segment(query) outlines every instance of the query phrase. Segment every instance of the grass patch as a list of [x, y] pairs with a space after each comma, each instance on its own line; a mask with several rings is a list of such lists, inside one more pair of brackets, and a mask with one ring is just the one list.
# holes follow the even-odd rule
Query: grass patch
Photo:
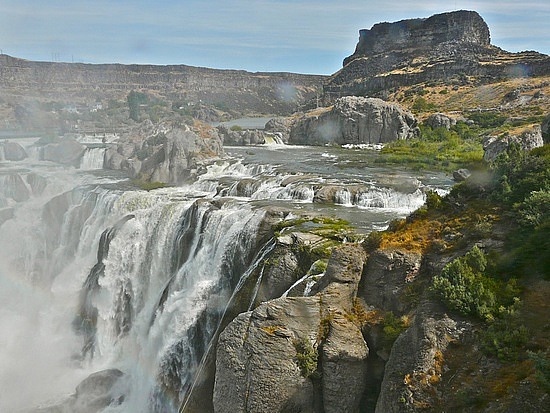
[[149, 191], [161, 188], [164, 188], [169, 186], [167, 183], [163, 182], [150, 182], [139, 179], [135, 179], [131, 181], [131, 183], [140, 189], [144, 190]]
[[451, 171], [461, 168], [479, 168], [483, 158], [483, 148], [477, 131], [460, 122], [449, 130], [442, 128], [433, 129], [427, 126], [421, 126], [421, 136], [415, 139], [394, 141], [384, 146], [375, 162], [379, 163], [406, 164], [413, 168]]

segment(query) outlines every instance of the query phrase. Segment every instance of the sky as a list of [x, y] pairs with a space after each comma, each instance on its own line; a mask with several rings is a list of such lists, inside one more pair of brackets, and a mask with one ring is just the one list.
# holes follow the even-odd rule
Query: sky
[[550, 0], [448, 0], [444, 1], [400, 0], [306, 0], [302, 1], [280, 0], [10, 0], [0, 0], [0, 52], [29, 60], [95, 63], [152, 64], [160, 65], [179, 64], [225, 69], [239, 69], [251, 71], [279, 71], [318, 74], [332, 74], [341, 68], [343, 59], [354, 51], [360, 29], [367, 29], [379, 22], [423, 17], [454, 10], [474, 10], [480, 13], [489, 26], [493, 44], [509, 51], [535, 50], [550, 55]]

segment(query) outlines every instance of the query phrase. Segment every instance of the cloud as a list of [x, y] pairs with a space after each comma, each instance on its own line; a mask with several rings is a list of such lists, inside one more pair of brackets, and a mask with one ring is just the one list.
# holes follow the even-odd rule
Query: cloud
[[[269, 70], [268, 64], [276, 64], [271, 70], [301, 67], [303, 72], [319, 72], [319, 63], [333, 72], [339, 68], [343, 57], [352, 53], [357, 41], [359, 29], [368, 28], [379, 21], [394, 21], [407, 18], [424, 17], [449, 10], [441, 6], [456, 9], [477, 9], [489, 24], [495, 43], [504, 48], [531, 42], [531, 49], [548, 48], [546, 24], [550, 17], [550, 4], [546, 1], [529, 1], [525, 3], [509, 0], [457, 0], [453, 2], [427, 1], [422, 2], [377, 0], [366, 2], [362, 0], [335, 1], [245, 0], [162, 0], [155, 2], [143, 0], [84, 0], [80, 1], [52, 0], [46, 3], [36, 0], [3, 0], [3, 12], [0, 16], [0, 36], [10, 53], [24, 57], [42, 54], [45, 58], [52, 53], [60, 51], [66, 55], [94, 56], [94, 60], [103, 62], [116, 61], [130, 62], [149, 58], [150, 63], [182, 63], [206, 65], [223, 57], [227, 59], [225, 66], [255, 70]], [[331, 65], [323, 64], [321, 59], [328, 59]]]

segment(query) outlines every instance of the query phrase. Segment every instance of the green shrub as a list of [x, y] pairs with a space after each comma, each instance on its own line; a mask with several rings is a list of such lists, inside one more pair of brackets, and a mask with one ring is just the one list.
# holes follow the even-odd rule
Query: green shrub
[[472, 250], [465, 255], [452, 261], [444, 267], [440, 275], [433, 278], [432, 283], [432, 289], [448, 308], [455, 310], [465, 315], [475, 315], [485, 319], [490, 316], [492, 310], [496, 304], [495, 287], [495, 282], [483, 274], [487, 265], [487, 261], [482, 251], [476, 245]]
[[391, 312], [386, 313], [382, 321], [383, 331], [383, 342], [385, 346], [390, 347], [404, 330], [409, 327], [409, 322], [407, 317], [397, 317]]
[[426, 203], [425, 201], [426, 207], [430, 210], [436, 210], [440, 208], [443, 202], [442, 198], [436, 191], [428, 190], [426, 193]]
[[536, 373], [535, 375], [539, 384], [546, 392], [550, 392], [550, 360], [547, 354], [540, 352], [536, 353], [529, 351], [527, 353], [529, 357], [534, 363], [536, 369]]
[[364, 242], [364, 246], [367, 251], [371, 252], [379, 248], [383, 238], [383, 233], [379, 231], [372, 231], [367, 237]]
[[234, 125], [230, 127], [231, 132], [232, 131], [237, 131], [235, 132], [241, 131], [244, 129], [240, 126], [238, 125]]
[[550, 190], [546, 189], [543, 190], [531, 192], [530, 196], [521, 203], [515, 205], [518, 212], [518, 221], [525, 226], [535, 228], [541, 226], [545, 220], [550, 219]]
[[507, 116], [496, 112], [474, 112], [469, 114], [469, 119], [475, 122], [475, 124], [482, 128], [495, 128], [503, 125], [507, 119]]
[[433, 110], [435, 110], [436, 106], [432, 103], [429, 103], [426, 99], [422, 97], [417, 97], [411, 108], [412, 111], [418, 113], [425, 112]]
[[303, 338], [305, 339], [296, 340], [293, 342], [296, 352], [296, 362], [300, 370], [302, 375], [307, 378], [314, 376], [317, 372], [318, 356], [318, 352], [316, 348], [314, 348], [312, 344], [308, 338]]
[[129, 111], [129, 118], [137, 122], [140, 118], [140, 109], [141, 105], [144, 105], [148, 103], [148, 97], [145, 93], [137, 92], [132, 90], [127, 96], [127, 100]]
[[489, 325], [482, 333], [481, 341], [482, 345], [482, 349], [484, 352], [495, 356], [502, 360], [509, 361], [513, 361], [517, 360], [522, 349], [528, 341], [528, 332], [525, 326], [521, 322], [519, 315], [521, 304], [520, 300], [516, 298], [513, 305], [506, 307], [500, 307], [494, 318], [490, 320]]

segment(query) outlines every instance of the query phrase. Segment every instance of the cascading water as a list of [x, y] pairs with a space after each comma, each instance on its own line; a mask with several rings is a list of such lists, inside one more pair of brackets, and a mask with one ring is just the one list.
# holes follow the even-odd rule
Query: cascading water
[[[326, 156], [328, 149], [317, 150], [301, 148], [281, 151], [267, 147], [247, 149], [259, 159], [247, 159], [237, 149], [233, 159], [211, 165], [192, 185], [146, 192], [130, 188], [118, 178], [92, 174], [93, 161], [79, 171], [30, 158], [21, 162], [4, 162], [0, 166], [0, 328], [5, 332], [0, 339], [0, 411], [13, 412], [38, 406], [58, 406], [36, 412], [77, 411], [70, 396], [78, 384], [92, 373], [107, 369], [117, 369], [116, 384], [103, 412], [175, 412], [185, 398], [219, 329], [227, 304], [272, 245], [259, 235], [266, 204], [283, 203], [288, 210], [299, 213], [306, 208], [323, 208], [323, 213], [340, 214], [354, 222], [368, 221], [364, 228], [371, 228], [403, 215], [423, 202], [424, 195], [416, 183], [406, 192], [375, 184], [379, 176], [399, 180], [406, 174], [359, 168], [338, 162], [339, 152]], [[439, 178], [428, 183], [430, 187], [445, 188], [448, 183]]]
[[104, 148], [88, 147], [85, 151], [80, 164], [80, 169], [87, 170], [102, 169], [104, 165], [104, 157], [106, 149]]

